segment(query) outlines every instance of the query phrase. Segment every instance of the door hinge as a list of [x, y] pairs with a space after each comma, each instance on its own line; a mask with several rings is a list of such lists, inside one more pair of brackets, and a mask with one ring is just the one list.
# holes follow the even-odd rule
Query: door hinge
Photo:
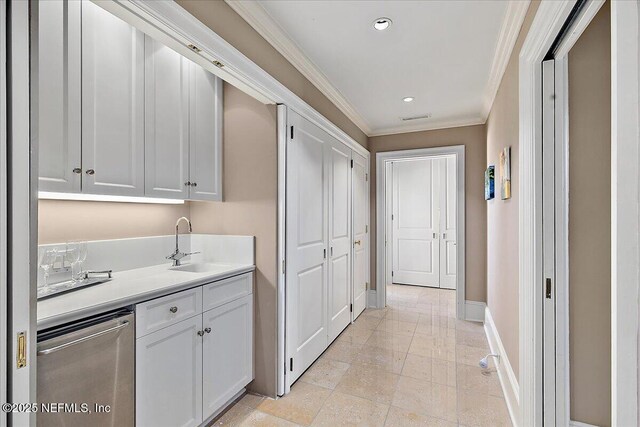
[[551, 299], [552, 297], [552, 285], [551, 278], [546, 278], [546, 297], [547, 299]]
[[323, 249], [323, 259], [326, 259], [326, 249], [327, 248]]
[[365, 181], [368, 181], [368, 175], [366, 172], [365, 177]]
[[365, 225], [365, 233], [368, 233], [368, 225]]
[[369, 290], [369, 282], [365, 282], [365, 289], [368, 290]]
[[293, 141], [294, 135], [294, 126], [291, 126], [290, 129], [290, 139], [292, 139]]
[[27, 335], [26, 331], [22, 331], [17, 334], [17, 358], [16, 363], [18, 369], [26, 367], [27, 363]]
[[286, 266], [286, 263], [284, 258], [282, 261], [282, 270], [283, 274], [284, 274]]
[[354, 167], [354, 163], [353, 158], [350, 163], [352, 169]]
[[290, 371], [293, 371], [293, 358], [290, 358]]
[[350, 304], [350, 312], [353, 312], [353, 304]]
[[394, 276], [394, 272], [392, 270], [392, 278]]
[[392, 222], [394, 220], [394, 216], [392, 213], [391, 218]]

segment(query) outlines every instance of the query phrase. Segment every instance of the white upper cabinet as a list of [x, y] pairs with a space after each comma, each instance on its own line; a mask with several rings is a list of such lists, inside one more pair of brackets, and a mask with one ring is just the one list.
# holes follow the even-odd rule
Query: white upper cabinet
[[81, 7], [79, 1], [55, 1], [35, 2], [38, 31], [32, 51], [34, 76], [32, 89], [34, 96], [34, 124], [32, 132], [39, 145], [39, 189], [45, 191], [68, 192], [79, 192], [81, 188], [81, 139], [80, 106], [81, 88], [80, 15]]
[[190, 199], [220, 201], [222, 200], [222, 115], [223, 103], [222, 80], [193, 62], [191, 66], [190, 100]]
[[191, 62], [173, 50], [147, 36], [145, 40], [145, 192], [147, 196], [186, 199], [189, 195], [189, 77]]
[[84, 192], [90, 193], [135, 196], [144, 196], [144, 34], [140, 31], [91, 2], [82, 2], [82, 161], [84, 173], [82, 187]]
[[52, 0], [34, 3], [36, 30], [32, 48], [34, 78], [33, 93], [34, 117], [32, 132], [39, 145], [39, 190], [127, 196], [141, 196], [218, 201], [222, 201], [222, 165], [223, 85], [218, 77], [143, 33], [90, 1]]

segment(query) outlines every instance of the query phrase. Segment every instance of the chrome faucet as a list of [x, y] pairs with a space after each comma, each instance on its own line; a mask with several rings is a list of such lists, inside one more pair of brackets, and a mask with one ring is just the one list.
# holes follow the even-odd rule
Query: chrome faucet
[[177, 220], [175, 228], [175, 251], [170, 255], [165, 258], [173, 261], [172, 266], [176, 267], [181, 265], [181, 259], [187, 256], [199, 253], [201, 252], [182, 253], [179, 249], [179, 242], [178, 237], [179, 229], [179, 225], [182, 220], [186, 221], [188, 225], [189, 229], [188, 230], [190, 234], [192, 231], [192, 227], [191, 223], [189, 219], [185, 217], [182, 217]]

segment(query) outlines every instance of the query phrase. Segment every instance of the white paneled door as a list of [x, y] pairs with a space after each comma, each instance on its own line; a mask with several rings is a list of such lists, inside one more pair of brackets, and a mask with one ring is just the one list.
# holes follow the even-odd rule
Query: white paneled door
[[325, 178], [326, 157], [331, 153], [331, 136], [289, 109], [289, 123], [287, 149], [287, 205], [286, 284], [287, 373], [287, 380], [290, 385], [316, 360], [328, 345], [327, 317], [327, 298], [328, 276], [327, 272], [328, 182]]
[[457, 234], [456, 230], [457, 216], [457, 181], [456, 160], [453, 156], [394, 161], [391, 166], [392, 183], [391, 187], [392, 283], [456, 289]]
[[82, 163], [85, 174], [83, 178], [83, 191], [88, 193], [139, 196], [144, 195], [144, 34], [140, 31], [90, 1], [82, 3]]
[[439, 164], [440, 187], [439, 198], [440, 246], [439, 252], [440, 260], [440, 288], [456, 289], [457, 253], [457, 179], [456, 158], [453, 156], [449, 156], [438, 160]]
[[367, 159], [357, 153], [353, 153], [352, 185], [353, 235], [353, 313], [352, 315], [354, 320], [363, 312], [367, 304], [367, 298], [369, 255], [368, 224], [369, 220], [368, 187], [368, 168]]
[[438, 186], [438, 164], [432, 159], [419, 159], [421, 160], [398, 161], [393, 163], [393, 202], [392, 223], [393, 247], [392, 251], [393, 261], [392, 279], [394, 283], [427, 286], [439, 286], [439, 249], [437, 216]]
[[351, 321], [351, 177], [351, 150], [343, 144], [336, 141], [331, 144], [328, 158], [329, 196], [329, 266], [328, 323], [329, 342], [333, 341]]

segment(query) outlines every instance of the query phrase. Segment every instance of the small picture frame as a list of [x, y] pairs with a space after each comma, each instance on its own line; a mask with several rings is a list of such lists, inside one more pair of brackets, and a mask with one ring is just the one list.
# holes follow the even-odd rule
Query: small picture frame
[[511, 152], [510, 147], [505, 147], [500, 154], [500, 173], [501, 195], [501, 200], [506, 200], [511, 198], [511, 175], [510, 154]]
[[495, 165], [489, 165], [485, 171], [485, 189], [484, 187], [485, 200], [489, 200], [494, 199], [495, 195]]

